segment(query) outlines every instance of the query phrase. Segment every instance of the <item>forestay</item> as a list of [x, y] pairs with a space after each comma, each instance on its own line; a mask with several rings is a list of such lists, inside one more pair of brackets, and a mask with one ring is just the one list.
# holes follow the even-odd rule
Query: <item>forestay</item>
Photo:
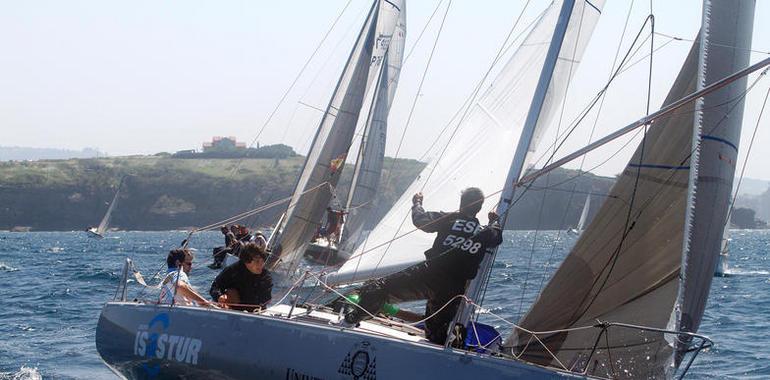
[[274, 244], [268, 267], [274, 270], [280, 265], [280, 271], [289, 275], [293, 274], [308, 243], [320, 224], [325, 210], [332, 197], [330, 189], [336, 186], [354, 136], [359, 119], [359, 115], [366, 98], [371, 98], [375, 84], [379, 77], [388, 45], [399, 18], [401, 1], [376, 0], [373, 4], [342, 73], [316, 134], [297, 183], [282, 226], [276, 228], [279, 234]]
[[[412, 194], [423, 191], [426, 209], [452, 211], [459, 207], [460, 191], [471, 186], [480, 187], [488, 196], [499, 192], [503, 187], [530, 105], [563, 1], [555, 1], [544, 13], [506, 65], [474, 104], [450, 141], [443, 141], [446, 151], [432, 160], [365, 240], [355, 251], [353, 256], [339, 271], [328, 276], [327, 281], [338, 284], [356, 282], [389, 274], [424, 260], [423, 252], [431, 246], [433, 235], [420, 232], [408, 233], [414, 229], [410, 218]], [[603, 1], [577, 1], [574, 7], [536, 129], [530, 147], [535, 148], [545, 128], [561, 105], [569, 80], [573, 74], [598, 19]], [[498, 195], [487, 199], [486, 209], [491, 209]]]
[[342, 235], [343, 241], [340, 248], [344, 251], [350, 251], [368, 234], [366, 230], [373, 206], [373, 202], [378, 190], [383, 164], [386, 142], [388, 116], [396, 91], [403, 60], [406, 31], [406, 15], [405, 4], [402, 4], [398, 22], [389, 45], [374, 101], [374, 106], [367, 121], [367, 125], [364, 129], [361, 146], [356, 163], [356, 168], [353, 176], [351, 189], [346, 206], [349, 212]]
[[[688, 202], [694, 202], [695, 192], [687, 200], [691, 174], [691, 153], [701, 140], [692, 130], [700, 131], [706, 118], [695, 113], [695, 104], [688, 104], [677, 112], [656, 120], [597, 214], [529, 311], [518, 324], [530, 330], [547, 331], [594, 325], [598, 321], [619, 322], [663, 329], [675, 329], [679, 277], [685, 243], [685, 220]], [[656, 332], [612, 328], [598, 340], [600, 329], [588, 329], [541, 336], [542, 340], [561, 362], [571, 369], [602, 377], [654, 378], [670, 375], [675, 368], [673, 360], [673, 337]], [[711, 36], [702, 34], [694, 44], [665, 102], [670, 103], [708, 84], [698, 79], [701, 68], [716, 68], [711, 79], [723, 77], [746, 66], [747, 60], [736, 58], [749, 50], [729, 49], [718, 56], [707, 53], [713, 40], [713, 29], [732, 39], [717, 39], [720, 44], [736, 45], [736, 36], [752, 22], [740, 18], [747, 16], [746, 10], [731, 9], [726, 0], [721, 4], [718, 18], [710, 18], [708, 12], [704, 13], [704, 30], [712, 28]], [[697, 193], [712, 208], [727, 204], [733, 171], [723, 167], [727, 191], [723, 194], [701, 188]], [[717, 128], [705, 127], [737, 141], [742, 113], [731, 113]], [[530, 344], [521, 358], [537, 363], [556, 365], [551, 356], [537, 344]], [[719, 104], [728, 98], [732, 99], [730, 111], [735, 112], [735, 96], [745, 89], [745, 80], [730, 84], [727, 94], [711, 100], [712, 93], [704, 98], [707, 104]], [[515, 330], [504, 344], [517, 353], [521, 352], [530, 340], [529, 334]], [[710, 160], [720, 160], [717, 151], [711, 150]], [[702, 297], [697, 300], [704, 303], [708, 288], [700, 290]], [[719, 241], [722, 223], [714, 220], [720, 231], [713, 235]], [[717, 255], [719, 248], [712, 252], [700, 251], [704, 255]], [[699, 225], [698, 215], [694, 215], [692, 225]], [[722, 61], [735, 63], [732, 67], [721, 65]], [[739, 46], [749, 46], [741, 36]], [[724, 107], [720, 114], [723, 119], [728, 113]], [[706, 46], [702, 48], [699, 40], [704, 37]], [[704, 144], [701, 151], [713, 149]], [[713, 276], [713, 263], [708, 270]], [[591, 352], [596, 343], [598, 351]]]

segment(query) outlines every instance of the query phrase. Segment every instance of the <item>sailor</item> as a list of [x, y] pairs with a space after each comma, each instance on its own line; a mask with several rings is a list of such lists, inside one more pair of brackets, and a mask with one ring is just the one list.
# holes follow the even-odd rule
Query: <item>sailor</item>
[[272, 300], [272, 278], [270, 272], [264, 267], [267, 256], [265, 250], [255, 243], [247, 243], [241, 248], [238, 262], [225, 268], [214, 280], [210, 289], [210, 294], [213, 300], [228, 308], [251, 311], [265, 307]]
[[483, 191], [472, 186], [462, 192], [459, 211], [450, 213], [438, 212], [427, 212], [422, 208], [423, 196], [420, 192], [413, 196], [412, 219], [414, 225], [422, 231], [437, 234], [432, 247], [425, 252], [426, 261], [389, 276], [376, 280], [365, 285], [360, 289], [360, 301], [357, 308], [346, 314], [344, 324], [353, 325], [379, 312], [385, 303], [391, 304], [426, 299], [426, 319], [425, 326], [426, 336], [431, 342], [443, 345], [446, 341], [449, 325], [457, 310], [460, 301], [458, 296], [464, 293], [468, 282], [476, 276], [480, 263], [487, 250], [502, 243], [502, 231], [497, 221], [499, 216], [494, 212], [488, 213], [489, 225], [483, 227], [475, 216], [481, 209], [484, 198]]
[[319, 229], [316, 235], [313, 239], [315, 241], [319, 237], [323, 236], [329, 240], [340, 236], [342, 226], [344, 223], [344, 217], [348, 212], [341, 210], [336, 210], [331, 207], [326, 207], [327, 215], [326, 225], [320, 228]]
[[198, 293], [190, 284], [188, 276], [192, 267], [194, 257], [192, 251], [188, 249], [175, 249], [170, 251], [167, 257], [167, 274], [162, 282], [159, 303], [163, 304], [200, 305], [210, 306], [210, 302]]

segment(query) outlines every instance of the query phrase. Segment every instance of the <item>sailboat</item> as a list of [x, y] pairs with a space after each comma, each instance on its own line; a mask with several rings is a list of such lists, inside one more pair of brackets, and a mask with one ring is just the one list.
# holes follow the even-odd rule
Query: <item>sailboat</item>
[[[363, 134], [362, 145], [354, 176], [351, 196], [372, 197], [374, 193], [364, 195], [360, 189], [373, 181], [372, 176], [379, 176], [377, 158], [380, 141], [400, 69], [405, 29], [405, 14], [402, 1], [375, 1], [358, 36], [319, 126], [286, 210], [274, 228], [268, 240], [268, 248], [271, 254], [267, 263], [268, 269], [287, 279], [295, 274], [303, 255], [320, 226], [326, 209], [332, 201], [337, 199], [336, 188], [356, 133]], [[376, 162], [365, 162], [370, 158]]]
[[731, 240], [729, 230], [729, 221], [725, 226], [723, 234], [720, 252], [716, 266], [714, 276], [719, 277], [727, 277], [730, 275], [729, 272], [728, 261], [729, 263], [729, 243]]
[[119, 197], [120, 191], [124, 182], [124, 178], [122, 178], [105, 214], [97, 227], [89, 227], [86, 231], [89, 237], [103, 239], [105, 234], [108, 229], [112, 214], [117, 204]]
[[[530, 379], [572, 377], [669, 377], [680, 365], [685, 372], [691, 362], [684, 359], [686, 352], [697, 353], [709, 340], [696, 334], [711, 280], [718, 246], [707, 221], [724, 219], [726, 210], [718, 205], [728, 196], [733, 173], [719, 157], [734, 158], [736, 151], [726, 151], [738, 141], [743, 101], [733, 96], [746, 87], [745, 75], [769, 64], [770, 58], [747, 68], [754, 3], [705, 0], [702, 31], [666, 101], [664, 108], [556, 162], [521, 176], [543, 130], [565, 96], [567, 84], [601, 12], [602, 1], [558, 0], [548, 7], [517, 51], [478, 101], [455, 134], [466, 148], [485, 144], [486, 149], [464, 149], [460, 146], [428, 164], [435, 173], [462, 173], [468, 176], [421, 176], [412, 190], [423, 188], [426, 200], [448, 209], [456, 207], [457, 189], [483, 183], [488, 196], [503, 188], [498, 209], [503, 216], [527, 182], [627, 132], [651, 123], [644, 142], [611, 192], [620, 195], [636, 194], [636, 207], [631, 207], [634, 229], [616, 219], [628, 214], [628, 205], [609, 196], [553, 278], [502, 346], [472, 351], [428, 344], [421, 330], [389, 318], [378, 317], [354, 327], [339, 326], [340, 313], [328, 307], [299, 302], [297, 297], [285, 297], [263, 312], [250, 313], [126, 300], [130, 266], [126, 265], [115, 300], [104, 305], [96, 330], [96, 348], [108, 367], [126, 378], [171, 377], [312, 379], [317, 378], [413, 378], [436, 379], [481, 378]], [[407, 216], [401, 199], [364, 241], [372, 248], [360, 248], [335, 274], [325, 277], [323, 285], [350, 283], [385, 275], [420, 261], [420, 254], [431, 243], [424, 234], [399, 234]], [[458, 323], [474, 316], [492, 262], [489, 254], [466, 295], [471, 302], [458, 313]], [[472, 171], [465, 163], [483, 156], [485, 152], [495, 152], [488, 169]], [[715, 128], [715, 120], [726, 105], [732, 116]], [[319, 278], [306, 271], [296, 283]], [[614, 267], [608, 271], [600, 269], [608, 261]], [[670, 171], [653, 171], [666, 164]], [[529, 105], [513, 99], [530, 98]]]
[[403, 60], [406, 31], [406, 9], [402, 7], [378, 76], [377, 83], [370, 100], [373, 106], [368, 107], [369, 113], [366, 118], [349, 191], [343, 209], [336, 212], [348, 214], [341, 222], [340, 232], [325, 236], [320, 236], [308, 245], [305, 254], [307, 258], [318, 263], [333, 265], [346, 261], [350, 255], [353, 247], [367, 235], [367, 226], [379, 185], [385, 153], [388, 115], [395, 95]]
[[570, 234], [579, 235], [583, 232], [590, 207], [591, 200], [590, 193], [586, 197], [585, 203], [580, 216], [579, 221], [576, 227], [569, 230]]

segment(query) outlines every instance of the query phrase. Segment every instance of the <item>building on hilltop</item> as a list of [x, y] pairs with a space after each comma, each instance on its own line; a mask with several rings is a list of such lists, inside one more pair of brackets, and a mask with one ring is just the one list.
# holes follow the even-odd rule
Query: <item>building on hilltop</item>
[[237, 142], [235, 136], [224, 137], [218, 136], [213, 137], [211, 142], [203, 143], [203, 153], [222, 152], [245, 152], [247, 148], [245, 143], [241, 142]]

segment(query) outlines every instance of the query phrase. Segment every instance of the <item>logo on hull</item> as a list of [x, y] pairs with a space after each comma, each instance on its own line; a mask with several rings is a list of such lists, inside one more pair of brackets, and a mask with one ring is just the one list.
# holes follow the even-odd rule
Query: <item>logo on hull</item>
[[[169, 315], [166, 313], [157, 314], [147, 325], [142, 325], [138, 326], [135, 336], [133, 351], [134, 355], [146, 358], [174, 361], [188, 364], [197, 365], [202, 344], [200, 339], [187, 336], [174, 335], [166, 333], [170, 324]], [[160, 368], [158, 364], [151, 366], [147, 364], [142, 364], [149, 377], [157, 376]]]
[[353, 346], [338, 369], [339, 374], [348, 376], [353, 379], [358, 380], [376, 380], [376, 353], [374, 348], [369, 342], [365, 341]]

